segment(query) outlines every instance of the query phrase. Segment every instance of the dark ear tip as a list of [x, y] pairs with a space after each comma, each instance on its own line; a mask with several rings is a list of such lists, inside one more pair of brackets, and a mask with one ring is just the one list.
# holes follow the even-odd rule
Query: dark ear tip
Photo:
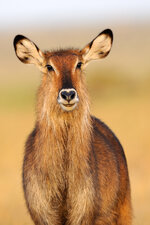
[[27, 38], [25, 36], [21, 35], [16, 35], [13, 42], [15, 50], [16, 48], [16, 46], [17, 42], [21, 40]]
[[111, 29], [107, 29], [102, 32], [101, 33], [101, 34], [105, 34], [109, 36], [110, 36], [110, 37], [112, 40], [113, 42], [113, 33]]

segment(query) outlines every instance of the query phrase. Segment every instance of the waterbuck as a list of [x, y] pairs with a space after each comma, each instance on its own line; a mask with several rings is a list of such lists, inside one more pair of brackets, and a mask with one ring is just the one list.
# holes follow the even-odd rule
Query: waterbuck
[[92, 41], [81, 50], [77, 49], [70, 49], [54, 51], [47, 51], [43, 52], [31, 41], [27, 38], [21, 35], [17, 35], [14, 40], [14, 44], [16, 55], [23, 63], [30, 64], [35, 64], [42, 72], [42, 80], [38, 92], [37, 98], [35, 127], [29, 136], [26, 143], [23, 167], [23, 187], [27, 206], [32, 219], [36, 225], [131, 225], [132, 217], [129, 176], [125, 155], [121, 145], [112, 131], [100, 120], [90, 114], [88, 97], [83, 70], [89, 61], [103, 58], [107, 56], [110, 51], [113, 39], [113, 35], [111, 30], [107, 29], [102, 32]]

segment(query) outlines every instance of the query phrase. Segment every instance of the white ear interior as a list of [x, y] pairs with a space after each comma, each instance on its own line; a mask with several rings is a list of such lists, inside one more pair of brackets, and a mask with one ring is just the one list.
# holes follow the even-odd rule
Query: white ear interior
[[111, 41], [110, 37], [104, 34], [99, 36], [95, 39], [95, 40], [92, 45], [93, 53], [97, 54], [95, 53], [101, 54], [105, 53], [109, 51], [111, 47]]
[[84, 53], [83, 52], [83, 57], [86, 63], [87, 62], [91, 60], [95, 60], [97, 59], [104, 58], [108, 54], [111, 48], [112, 44], [112, 38], [107, 34], [103, 33], [101, 34], [92, 41], [89, 45], [85, 47], [83, 51]]
[[29, 40], [25, 38], [20, 40], [16, 43], [16, 53], [19, 58], [22, 62], [32, 64], [36, 64], [38, 66], [42, 65], [43, 61], [43, 56], [42, 52], [38, 49], [34, 43]]

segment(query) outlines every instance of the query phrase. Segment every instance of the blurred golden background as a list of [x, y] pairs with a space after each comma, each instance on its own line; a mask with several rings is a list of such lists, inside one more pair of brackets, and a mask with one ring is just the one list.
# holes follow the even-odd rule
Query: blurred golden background
[[35, 113], [36, 91], [40, 81], [40, 72], [33, 66], [28, 66], [22, 63], [16, 58], [13, 47], [13, 39], [16, 34], [22, 34], [34, 41], [41, 50], [55, 49], [62, 47], [77, 47], [82, 48], [104, 29], [111, 28], [114, 34], [114, 42], [112, 50], [108, 57], [100, 61], [93, 62], [86, 68], [87, 83], [91, 100], [91, 113], [102, 119], [116, 134], [124, 148], [128, 163], [131, 184], [134, 215], [134, 225], [150, 225], [150, 136], [150, 61], [150, 4], [147, 0], [139, 1], [125, 1], [113, 0], [99, 1], [95, 0], [91, 1], [58, 1], [48, 1], [44, 0], [40, 3], [28, 0], [22, 3], [17, 0], [11, 2], [7, 0], [1, 4], [0, 15], [0, 121], [0, 225], [31, 225], [33, 224], [27, 211], [23, 195], [21, 174], [25, 139], [32, 129], [35, 121]]

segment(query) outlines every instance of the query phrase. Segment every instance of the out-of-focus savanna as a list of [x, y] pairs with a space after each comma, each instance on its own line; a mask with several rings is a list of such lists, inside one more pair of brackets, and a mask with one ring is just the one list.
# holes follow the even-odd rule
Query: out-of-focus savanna
[[[128, 163], [131, 185], [134, 216], [133, 225], [150, 225], [150, 61], [150, 23], [134, 24], [117, 23], [109, 26], [114, 32], [114, 41], [112, 50], [107, 58], [95, 62], [91, 62], [86, 69], [87, 84], [91, 101], [91, 113], [102, 119], [116, 134], [124, 148]], [[63, 47], [77, 47], [82, 48], [96, 36], [99, 32], [108, 27], [104, 24], [93, 26], [89, 25], [83, 26], [67, 27], [56, 29], [47, 28], [37, 27], [28, 29], [27, 26], [17, 29], [17, 28], [0, 31], [0, 225], [31, 225], [33, 224], [27, 212], [24, 199], [22, 187], [22, 165], [25, 140], [33, 128], [36, 117], [35, 109], [36, 97], [36, 91], [40, 82], [41, 75], [37, 68], [23, 64], [19, 61], [15, 55], [13, 47], [13, 37], [20, 32], [34, 41], [41, 50], [53, 49]]]

